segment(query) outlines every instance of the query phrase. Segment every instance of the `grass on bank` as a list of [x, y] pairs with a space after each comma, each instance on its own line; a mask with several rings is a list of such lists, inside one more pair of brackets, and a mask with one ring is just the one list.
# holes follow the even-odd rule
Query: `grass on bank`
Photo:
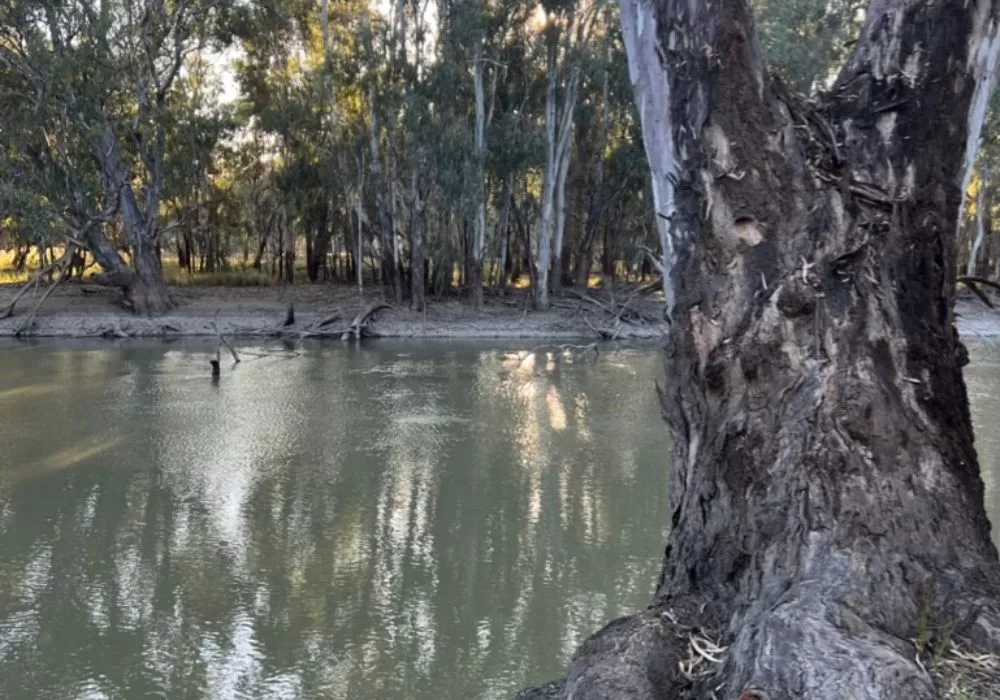
[[[228, 269], [211, 272], [198, 271], [191, 273], [181, 267], [176, 256], [164, 254], [162, 261], [165, 280], [168, 285], [179, 287], [266, 287], [284, 284], [280, 278], [271, 275], [269, 265], [259, 271], [250, 267], [243, 267], [241, 259], [234, 257]], [[40, 266], [39, 250], [33, 247], [28, 253], [23, 269], [17, 270], [14, 265], [16, 250], [0, 250], [0, 284], [10, 285], [23, 284], [31, 280]], [[306, 267], [302, 265], [295, 268], [295, 285], [309, 285]], [[530, 289], [530, 277], [524, 274], [510, 287], [519, 290]], [[88, 267], [84, 277], [89, 278], [98, 273], [101, 269], [93, 263], [93, 259], [88, 253], [87, 260]], [[452, 276], [452, 288], [461, 287], [461, 265], [455, 265]], [[590, 275], [588, 283], [589, 288], [597, 288], [605, 280], [600, 273]], [[618, 278], [624, 280], [627, 266], [623, 261], [617, 264]], [[50, 252], [57, 258], [63, 254], [62, 247], [53, 247]], [[366, 275], [366, 285], [371, 283]]]

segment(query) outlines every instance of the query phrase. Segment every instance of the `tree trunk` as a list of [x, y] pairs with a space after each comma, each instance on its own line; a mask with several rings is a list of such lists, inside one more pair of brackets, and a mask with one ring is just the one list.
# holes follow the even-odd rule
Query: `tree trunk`
[[[110, 200], [117, 199], [121, 216], [130, 241], [133, 255], [134, 275], [125, 275], [120, 268], [123, 263], [120, 256], [107, 241], [98, 227], [91, 227], [88, 238], [91, 242], [91, 251], [107, 273], [102, 280], [117, 280], [112, 283], [121, 287], [134, 310], [140, 314], [162, 313], [170, 308], [171, 304], [159, 258], [156, 254], [156, 233], [158, 202], [155, 182], [149, 185], [147, 212], [143, 212], [139, 207], [129, 174], [122, 160], [118, 144], [110, 125], [105, 125], [93, 151], [101, 167], [105, 190]], [[104, 245], [95, 246], [98, 238], [104, 239]], [[106, 253], [108, 248], [114, 252], [113, 256]]]
[[548, 283], [551, 261], [552, 239], [554, 226], [555, 188], [558, 166], [556, 142], [557, 135], [556, 120], [557, 82], [557, 40], [553, 37], [549, 37], [547, 49], [547, 83], [545, 117], [546, 127], [546, 162], [545, 166], [538, 240], [537, 267], [532, 277], [533, 291], [536, 307], [541, 310], [547, 310], [549, 305], [549, 294]]
[[[583, 644], [563, 684], [548, 689], [549, 697], [602, 698], [714, 697], [748, 699], [936, 698], [936, 692], [911, 643], [923, 627], [1000, 653], [1000, 564], [990, 536], [962, 373], [967, 356], [953, 325], [956, 236], [966, 144], [978, 137], [988, 65], [997, 45], [997, 11], [991, 2], [928, 2], [873, 0], [857, 46], [832, 91], [812, 106], [787, 94], [764, 73], [747, 1], [622, 0], [623, 23], [637, 30], [628, 42], [633, 76], [640, 67], [664, 97], [656, 112], [637, 90], [645, 144], [660, 191], [656, 206], [671, 202], [669, 235], [673, 253], [664, 266], [673, 301], [662, 406], [674, 436], [671, 475], [672, 530], [654, 604], [647, 612], [613, 623]], [[693, 681], [678, 671], [692, 627], [719, 630], [728, 651], [710, 676]], [[635, 66], [650, 54], [642, 42], [654, 42], [655, 64]]]
[[471, 296], [475, 310], [481, 309], [483, 304], [483, 269], [485, 253], [486, 218], [485, 149], [485, 128], [487, 119], [485, 105], [484, 75], [485, 65], [481, 47], [477, 47], [473, 69], [475, 104], [475, 121], [474, 156], [476, 171], [476, 213], [471, 273]]
[[557, 172], [555, 182], [555, 219], [552, 240], [552, 267], [550, 281], [553, 287], [562, 285], [564, 266], [564, 257], [563, 253], [566, 222], [566, 186], [572, 153], [572, 130], [579, 77], [579, 71], [575, 68], [564, 92], [563, 104], [559, 127], [559, 133], [556, 151]]
[[419, 187], [420, 167], [413, 167], [411, 171], [411, 203], [410, 236], [411, 254], [410, 258], [411, 274], [411, 306], [414, 311], [423, 311], [425, 300], [424, 255], [422, 246], [424, 205]]
[[309, 281], [314, 283], [319, 281], [321, 272], [324, 268], [328, 252], [331, 235], [329, 224], [329, 204], [324, 200], [316, 205], [313, 226], [314, 232], [311, 238], [307, 233], [307, 273]]
[[597, 228], [607, 206], [604, 197], [605, 154], [610, 128], [609, 81], [609, 71], [605, 68], [602, 79], [602, 111], [600, 136], [597, 144], [593, 183], [589, 200], [587, 220], [578, 253], [576, 268], [576, 287], [581, 291], [587, 291], [592, 263], [592, 247]]
[[498, 275], [497, 284], [501, 297], [506, 293], [510, 259], [509, 257], [510, 249], [509, 234], [514, 172], [508, 172], [504, 178], [501, 196], [500, 215], [498, 225], [499, 252], [498, 259]]
[[354, 255], [354, 270], [356, 274], [357, 287], [359, 295], [363, 295], [363, 273], [364, 251], [363, 226], [363, 209], [364, 175], [364, 148], [359, 146], [357, 161], [357, 184], [358, 190], [355, 210], [356, 220], [356, 247]]
[[987, 184], [985, 178], [985, 172], [982, 172], [976, 199], [975, 237], [970, 252], [966, 272], [967, 276], [975, 276], [977, 273], [978, 261], [981, 249], [985, 239], [986, 231], [984, 219], [984, 192], [987, 188]]
[[389, 297], [395, 297], [396, 282], [394, 252], [395, 249], [393, 223], [390, 200], [392, 196], [391, 186], [383, 176], [380, 140], [380, 130], [375, 102], [374, 89], [369, 92], [371, 111], [370, 153], [372, 162], [372, 176], [377, 195], [376, 197], [379, 220], [380, 275], [384, 293]]

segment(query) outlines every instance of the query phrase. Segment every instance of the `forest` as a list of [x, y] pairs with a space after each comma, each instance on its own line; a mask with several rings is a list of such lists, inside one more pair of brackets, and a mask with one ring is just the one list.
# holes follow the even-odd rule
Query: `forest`
[[[656, 218], [616, 4], [607, 0], [554, 0], [536, 4], [507, 0], [399, 0], [371, 3], [360, 0], [177, 0], [104, 0], [99, 3], [39, 0], [13, 0], [0, 7], [0, 238], [8, 281], [27, 280], [38, 270], [93, 279], [125, 289], [130, 305], [141, 311], [164, 311], [171, 303], [165, 284], [248, 285], [334, 283], [381, 289], [388, 300], [421, 309], [426, 296], [459, 296], [479, 307], [485, 295], [530, 288], [536, 308], [548, 308], [550, 295], [604, 281], [654, 281], [660, 277], [667, 234]], [[768, 64], [790, 89], [809, 96], [829, 85], [856, 38], [865, 4], [859, 0], [756, 0], [757, 21]], [[968, 277], [995, 277], [1000, 251], [991, 230], [1000, 177], [990, 177], [1000, 153], [991, 113], [963, 220], [961, 252]]]

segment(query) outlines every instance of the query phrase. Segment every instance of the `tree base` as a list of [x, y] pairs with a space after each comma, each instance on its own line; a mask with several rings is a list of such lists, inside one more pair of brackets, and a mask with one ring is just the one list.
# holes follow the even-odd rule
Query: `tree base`
[[166, 312], [173, 308], [174, 304], [164, 283], [148, 284], [136, 279], [132, 284], [124, 289], [126, 303], [137, 315], [150, 316], [161, 314]]
[[951, 698], [983, 699], [1000, 697], [1000, 656], [980, 649], [958, 631], [962, 624], [936, 625], [917, 619], [918, 637], [904, 640], [873, 627], [847, 606], [822, 601], [818, 593], [802, 586], [778, 606], [733, 633], [734, 643], [728, 648], [720, 647], [702, 628], [680, 623], [673, 609], [659, 606], [612, 622], [586, 640], [575, 655], [566, 678], [520, 691], [514, 700], [654, 700], [685, 698], [756, 700], [843, 700], [889, 700]]

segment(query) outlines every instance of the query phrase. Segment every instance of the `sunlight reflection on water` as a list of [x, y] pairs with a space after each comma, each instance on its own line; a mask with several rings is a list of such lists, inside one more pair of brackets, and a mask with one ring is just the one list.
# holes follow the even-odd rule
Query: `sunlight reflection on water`
[[30, 353], [9, 351], [0, 381], [0, 441], [8, 457], [0, 467], [0, 697], [332, 698], [507, 698], [522, 684], [556, 675], [585, 633], [648, 602], [663, 546], [667, 514], [665, 471], [668, 444], [652, 387], [660, 362], [654, 350], [616, 350], [579, 358], [560, 350], [527, 352], [525, 344], [379, 343], [363, 349], [306, 342], [302, 357], [289, 358], [273, 347], [251, 347], [239, 368], [225, 367], [217, 386], [207, 376], [208, 342], [41, 344]]

